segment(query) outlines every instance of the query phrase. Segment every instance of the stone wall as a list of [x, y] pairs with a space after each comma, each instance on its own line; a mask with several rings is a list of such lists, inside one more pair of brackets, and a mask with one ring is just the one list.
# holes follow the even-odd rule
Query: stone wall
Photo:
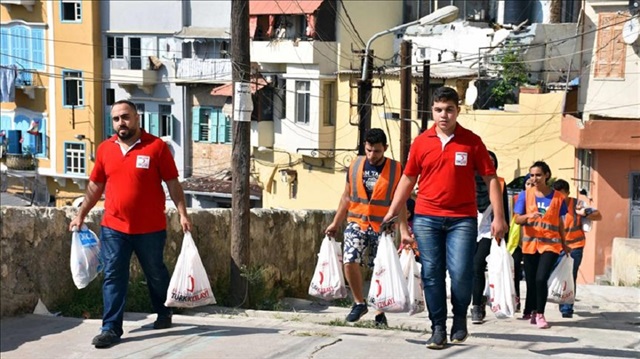
[[633, 286], [640, 287], [640, 241], [636, 238], [623, 238], [617, 237], [613, 239], [612, 255], [611, 278], [612, 284], [622, 286]]
[[[50, 310], [69, 300], [77, 289], [71, 278], [69, 260], [71, 236], [67, 228], [77, 209], [71, 207], [59, 208], [32, 207], [28, 208], [2, 206], [1, 211], [0, 264], [0, 316], [10, 316], [18, 314], [32, 312], [39, 297]], [[254, 208], [251, 212], [250, 245], [250, 267], [262, 267], [266, 285], [286, 287], [289, 295], [305, 298], [315, 266], [317, 253], [323, 238], [322, 231], [333, 219], [333, 213], [328, 211], [280, 211]], [[230, 222], [231, 210], [224, 209], [190, 211], [193, 226], [193, 235], [213, 288], [228, 287], [230, 267]], [[167, 214], [168, 224], [168, 233], [165, 251], [165, 261], [172, 272], [182, 244], [182, 234], [177, 213], [171, 209]], [[94, 210], [87, 217], [87, 225], [98, 234], [102, 211]], [[132, 279], [142, 274], [135, 259], [132, 263]]]

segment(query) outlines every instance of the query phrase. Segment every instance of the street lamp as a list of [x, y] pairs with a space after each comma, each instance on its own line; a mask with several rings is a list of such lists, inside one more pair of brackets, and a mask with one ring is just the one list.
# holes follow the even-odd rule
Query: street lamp
[[457, 19], [459, 9], [455, 6], [445, 6], [420, 19], [391, 28], [374, 34], [367, 42], [365, 48], [363, 65], [361, 79], [358, 83], [358, 102], [359, 124], [359, 132], [358, 155], [364, 155], [364, 147], [366, 131], [370, 128], [371, 116], [371, 100], [372, 78], [372, 73], [369, 69], [369, 62], [373, 60], [370, 52], [371, 45], [374, 40], [387, 34], [393, 33], [414, 25], [420, 25], [422, 26], [439, 23], [443, 24], [451, 22]]
[[288, 161], [288, 166], [291, 166], [292, 164], [292, 158], [290, 153], [286, 151], [272, 148], [263, 146], [259, 146], [257, 149], [257, 151], [262, 153], [269, 152], [276, 152], [283, 153], [287, 154], [289, 160]]

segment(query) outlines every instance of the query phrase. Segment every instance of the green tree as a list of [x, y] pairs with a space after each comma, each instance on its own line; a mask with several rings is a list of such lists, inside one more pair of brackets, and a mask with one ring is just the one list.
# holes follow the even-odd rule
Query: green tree
[[516, 103], [516, 90], [522, 85], [528, 82], [528, 69], [526, 65], [522, 60], [521, 51], [513, 46], [508, 46], [497, 56], [500, 69], [498, 79], [491, 91], [497, 105], [502, 106], [509, 103]]

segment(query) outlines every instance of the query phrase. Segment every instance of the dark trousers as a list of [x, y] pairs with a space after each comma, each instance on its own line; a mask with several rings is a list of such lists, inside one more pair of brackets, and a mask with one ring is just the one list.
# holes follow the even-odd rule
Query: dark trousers
[[523, 254], [520, 247], [516, 247], [512, 255], [514, 262], [514, 286], [517, 299], [520, 298], [520, 283], [523, 278], [522, 272], [523, 268], [522, 262], [523, 258]]
[[534, 311], [539, 314], [544, 314], [548, 293], [548, 289], [547, 282], [558, 258], [558, 254], [551, 252], [546, 252], [540, 253], [536, 252], [535, 254], [523, 254], [527, 293], [523, 315], [531, 314]]

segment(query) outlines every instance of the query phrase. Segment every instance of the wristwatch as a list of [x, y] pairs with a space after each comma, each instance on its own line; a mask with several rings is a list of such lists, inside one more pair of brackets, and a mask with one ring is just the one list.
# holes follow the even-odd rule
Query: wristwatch
[[584, 210], [585, 216], [586, 217], [587, 217], [593, 213], [595, 211], [591, 208], [587, 208]]

